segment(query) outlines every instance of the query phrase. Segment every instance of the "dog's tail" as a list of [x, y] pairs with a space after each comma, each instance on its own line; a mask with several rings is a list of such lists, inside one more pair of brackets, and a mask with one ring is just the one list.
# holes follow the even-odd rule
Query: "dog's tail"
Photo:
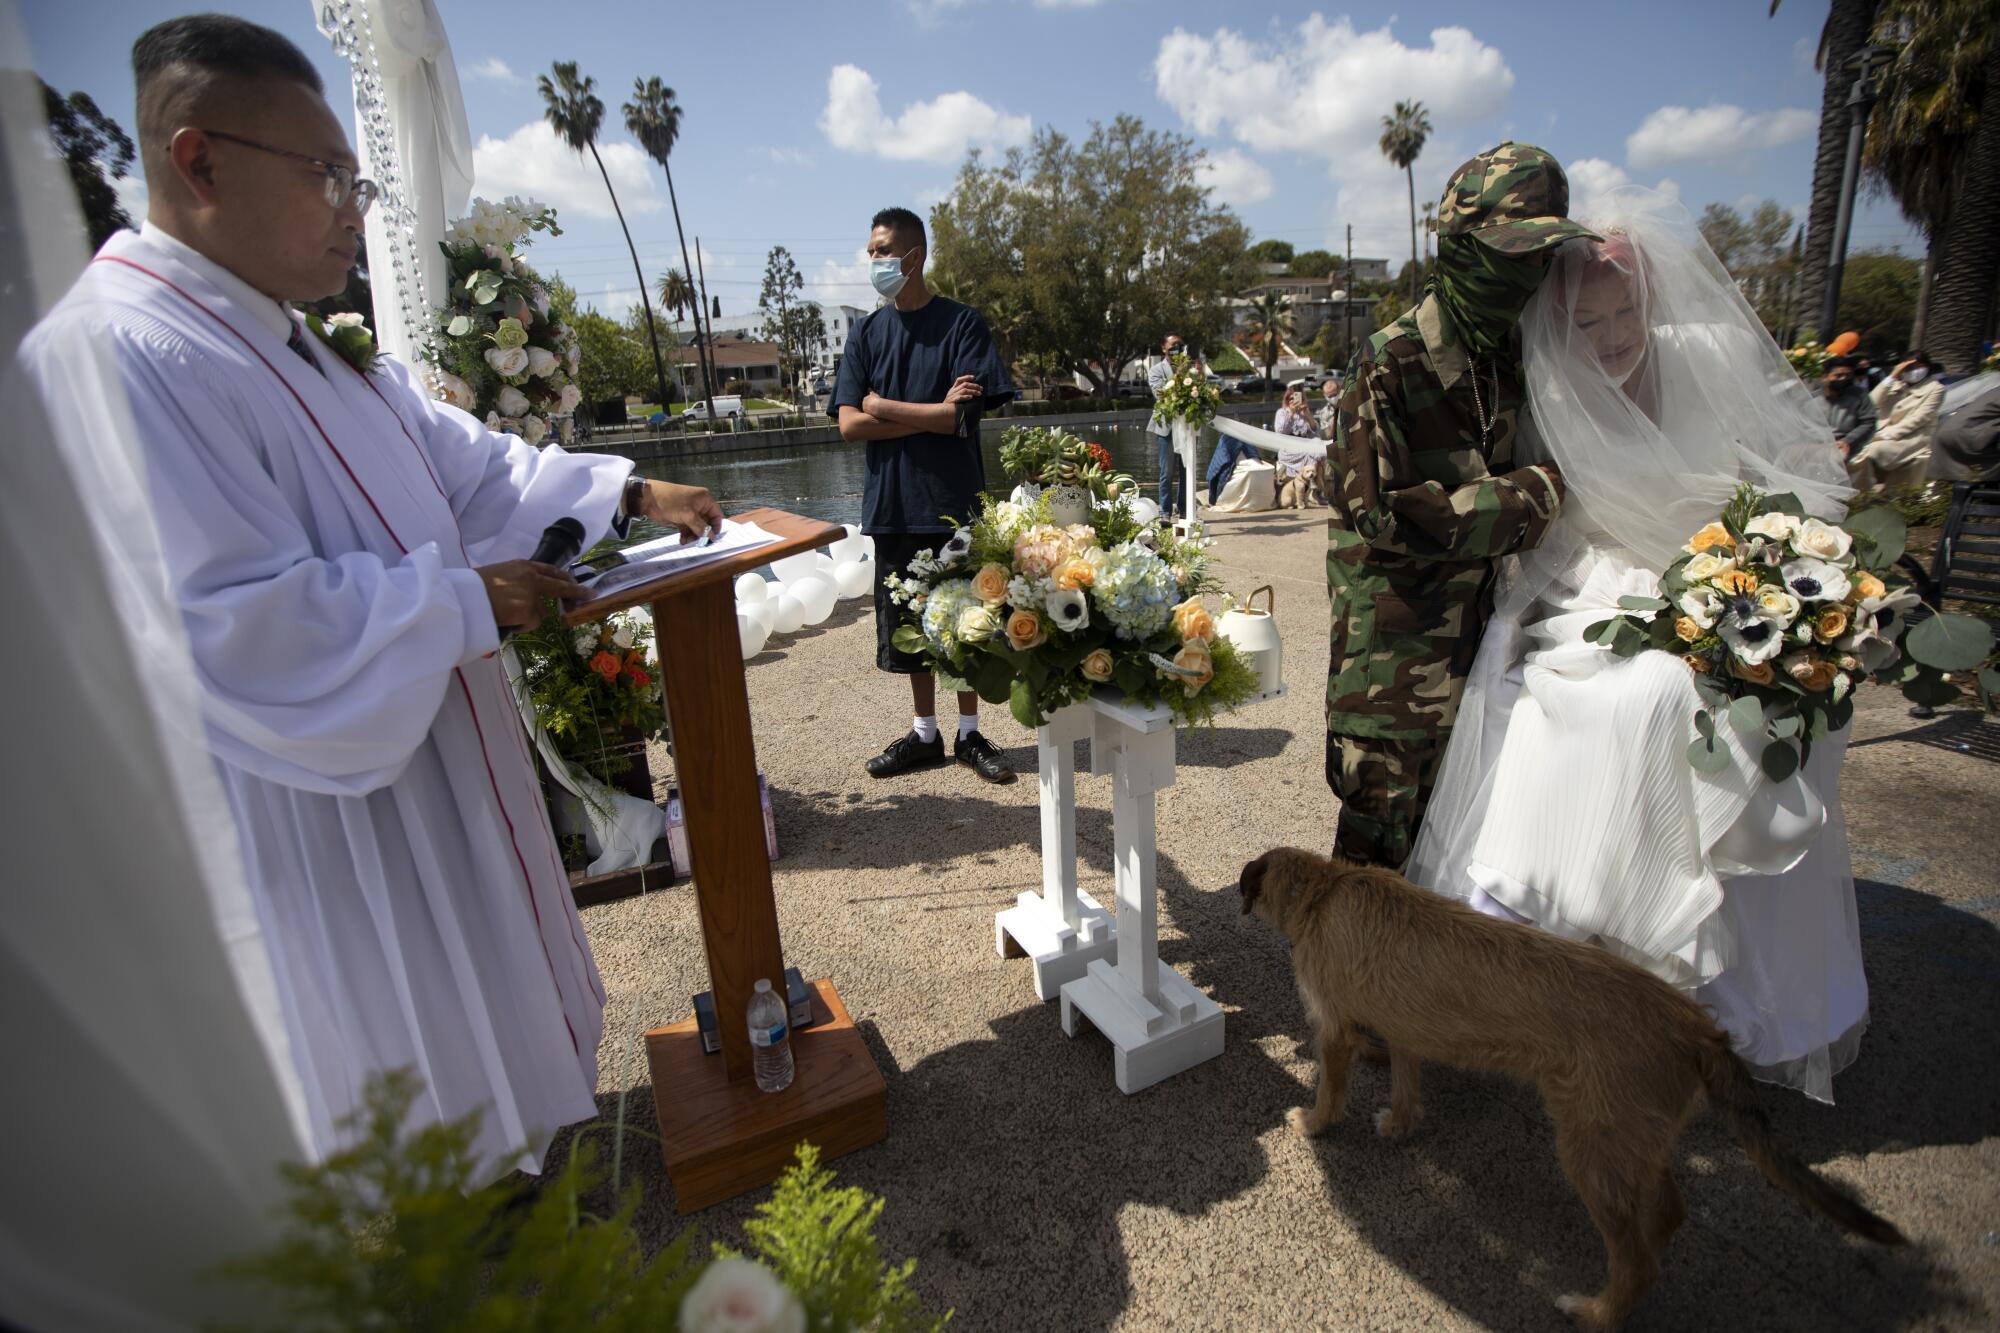
[[1726, 1037], [1718, 1033], [1701, 1041], [1697, 1055], [1702, 1080], [1713, 1105], [1724, 1115], [1740, 1145], [1766, 1180], [1810, 1209], [1821, 1213], [1843, 1229], [1881, 1245], [1903, 1245], [1907, 1239], [1895, 1225], [1867, 1208], [1845, 1187], [1821, 1177], [1777, 1141], [1766, 1114], [1759, 1105], [1747, 1068], [1728, 1046]]

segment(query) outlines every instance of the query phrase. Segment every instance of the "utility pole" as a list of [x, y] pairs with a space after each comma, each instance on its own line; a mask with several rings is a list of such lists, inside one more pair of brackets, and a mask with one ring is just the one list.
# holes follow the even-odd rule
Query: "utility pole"
[[1351, 364], [1353, 356], [1352, 305], [1354, 297], [1354, 273], [1352, 249], [1352, 224], [1346, 226], [1346, 287], [1343, 305], [1343, 329], [1345, 337], [1346, 351]]
[[1850, 118], [1850, 131], [1834, 233], [1832, 237], [1821, 315], [1820, 338], [1825, 342], [1834, 336], [1844, 266], [1868, 118], [1878, 93], [1874, 80], [1875, 66], [1888, 60], [1893, 53], [1890, 49], [1870, 44], [1853, 57], [1852, 63], [1857, 73], [1846, 103]]
[[[699, 316], [706, 317], [709, 307], [709, 300], [705, 286], [705, 266], [702, 260], [700, 239], [697, 235], [695, 254], [700, 305]], [[715, 423], [714, 391], [711, 377], [705, 372], [704, 385], [706, 393], [707, 418], [711, 431]], [[709, 324], [709, 335], [702, 340], [706, 364], [712, 365], [713, 347], [712, 324]], [[697, 337], [701, 336], [700, 330], [702, 319], [697, 319]]]

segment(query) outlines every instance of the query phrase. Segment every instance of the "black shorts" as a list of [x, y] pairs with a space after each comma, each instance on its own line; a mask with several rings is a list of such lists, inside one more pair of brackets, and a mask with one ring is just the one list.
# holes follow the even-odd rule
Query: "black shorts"
[[921, 551], [938, 549], [951, 538], [948, 532], [928, 533], [873, 533], [878, 581], [873, 593], [877, 638], [877, 666], [881, 671], [909, 675], [924, 674], [933, 670], [929, 660], [920, 654], [905, 653], [895, 648], [892, 639], [897, 628], [905, 622], [908, 607], [891, 602], [889, 590], [882, 581], [890, 574], [907, 576], [909, 561]]

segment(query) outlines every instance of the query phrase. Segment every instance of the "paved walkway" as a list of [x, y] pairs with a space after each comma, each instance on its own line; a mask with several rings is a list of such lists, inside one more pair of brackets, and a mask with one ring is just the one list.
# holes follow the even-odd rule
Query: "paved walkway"
[[[1314, 1145], [1291, 1136], [1283, 1112], [1309, 1097], [1314, 1069], [1294, 1048], [1307, 1031], [1281, 939], [1238, 913], [1234, 882], [1242, 863], [1277, 843], [1323, 848], [1331, 841], [1318, 688], [1327, 664], [1321, 514], [1234, 515], [1214, 525], [1229, 588], [1274, 584], [1293, 693], [1179, 742], [1179, 782], [1160, 797], [1161, 954], [1228, 1010], [1224, 1056], [1130, 1099], [1115, 1091], [1110, 1047], [1091, 1032], [1064, 1039], [1055, 1005], [1035, 1001], [1026, 962], [995, 956], [992, 914], [1040, 880], [1034, 783], [992, 789], [957, 767], [875, 783], [860, 765], [908, 723], [907, 687], [873, 670], [869, 613], [849, 601], [827, 625], [768, 648], [748, 669], [761, 761], [772, 785], [781, 858], [773, 869], [788, 962], [836, 980], [890, 1085], [887, 1142], [834, 1163], [843, 1179], [885, 1195], [884, 1253], [919, 1258], [918, 1289], [969, 1330], [1557, 1328], [1556, 1294], [1595, 1288], [1603, 1269], [1596, 1233], [1557, 1169], [1549, 1125], [1532, 1092], [1494, 1077], [1429, 1070], [1425, 1127], [1407, 1143], [1379, 1143], [1370, 1112], [1386, 1100], [1386, 1071], [1358, 1070], [1345, 1123]], [[2000, 728], [1963, 713], [1919, 725], [1892, 691], [1863, 693], [1844, 790], [1872, 994], [1873, 1025], [1831, 1108], [1776, 1089], [1764, 1093], [1780, 1134], [1811, 1163], [1856, 1186], [1916, 1242], [1898, 1254], [1851, 1243], [1764, 1184], [1714, 1117], [1700, 1118], [1684, 1141], [1679, 1172], [1692, 1212], [1631, 1329], [1993, 1328], [2000, 1314]], [[639, 1031], [683, 1016], [706, 978], [691, 892], [684, 885], [583, 913], [610, 994], [600, 1104], [652, 1129]], [[1079, 846], [1091, 891], [1111, 900], [1109, 779], [1078, 776]], [[681, 1229], [656, 1157], [641, 1147], [648, 1241], [662, 1244]], [[1025, 774], [1033, 769], [1032, 735], [990, 707], [985, 728]], [[722, 1205], [695, 1219], [703, 1237], [732, 1238], [754, 1199]]]

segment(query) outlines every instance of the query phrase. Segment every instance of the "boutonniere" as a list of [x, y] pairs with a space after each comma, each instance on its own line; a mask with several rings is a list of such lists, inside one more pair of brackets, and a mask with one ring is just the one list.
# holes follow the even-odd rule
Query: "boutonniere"
[[315, 312], [301, 311], [306, 325], [323, 344], [364, 376], [368, 374], [379, 354], [372, 335], [359, 313], [343, 312], [324, 320]]

